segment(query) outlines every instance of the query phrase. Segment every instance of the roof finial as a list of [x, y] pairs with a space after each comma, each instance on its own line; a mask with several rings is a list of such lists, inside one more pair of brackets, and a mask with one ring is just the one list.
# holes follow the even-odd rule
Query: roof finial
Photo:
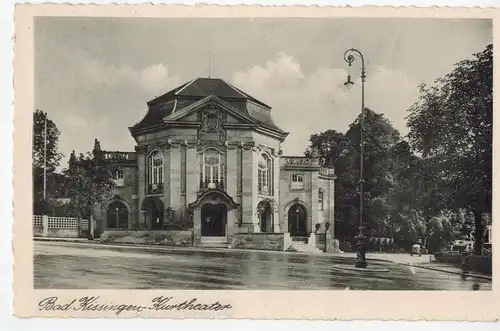
[[209, 50], [208, 55], [208, 78], [211, 78], [211, 54]]

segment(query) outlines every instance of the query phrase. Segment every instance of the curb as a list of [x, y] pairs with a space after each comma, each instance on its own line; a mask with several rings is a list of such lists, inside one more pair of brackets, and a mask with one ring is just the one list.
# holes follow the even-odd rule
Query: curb
[[42, 242], [75, 243], [85, 245], [93, 246], [97, 248], [98, 246], [112, 248], [124, 248], [131, 247], [141, 249], [145, 251], [167, 251], [175, 252], [173, 251], [188, 252], [228, 252], [234, 253], [251, 252], [262, 252], [276, 254], [283, 254], [305, 256], [314, 255], [328, 257], [338, 257], [343, 258], [343, 257], [334, 253], [326, 253], [322, 252], [316, 253], [303, 252], [281, 251], [246, 249], [214, 247], [203, 247], [199, 246], [195, 247], [191, 246], [185, 247], [178, 246], [156, 245], [135, 244], [125, 243], [103, 243], [98, 240], [72, 240], [53, 238], [48, 239], [34, 238], [34, 241]]
[[405, 266], [407, 266], [429, 270], [441, 272], [458, 275], [465, 275], [466, 277], [470, 277], [484, 279], [492, 281], [492, 276], [470, 273], [463, 273], [463, 272], [441, 269], [432, 267], [417, 265], [401, 263], [397, 263], [397, 264]]

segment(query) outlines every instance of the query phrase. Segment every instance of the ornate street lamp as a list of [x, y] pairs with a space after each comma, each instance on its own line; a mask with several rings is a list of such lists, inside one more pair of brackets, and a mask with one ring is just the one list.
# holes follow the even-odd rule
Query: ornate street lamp
[[[367, 263], [365, 255], [365, 241], [363, 221], [363, 202], [364, 198], [363, 187], [364, 182], [363, 171], [364, 147], [364, 129], [365, 131], [364, 122], [365, 113], [364, 88], [366, 75], [364, 58], [362, 54], [359, 50], [353, 48], [348, 50], [344, 54], [344, 59], [348, 64], [350, 68], [352, 64], [358, 57], [361, 61], [361, 87], [362, 91], [361, 100], [361, 112], [360, 135], [360, 168], [359, 191], [359, 195], [360, 199], [359, 204], [359, 232], [357, 238], [357, 258], [355, 264], [356, 267], [361, 268], [367, 268]], [[347, 75], [347, 80], [344, 84], [347, 88], [351, 88], [354, 84], [351, 80], [350, 74]]]
[[121, 227], [119, 225], [119, 208], [115, 208], [116, 214], [116, 228], [117, 228]]

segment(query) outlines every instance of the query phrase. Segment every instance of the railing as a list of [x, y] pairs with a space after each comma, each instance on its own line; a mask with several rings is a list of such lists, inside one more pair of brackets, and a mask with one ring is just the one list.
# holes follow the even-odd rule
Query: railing
[[283, 157], [284, 161], [285, 159], [285, 164], [290, 165], [313, 165], [313, 161], [311, 158], [305, 157]]
[[109, 160], [128, 161], [132, 161], [136, 160], [136, 153], [134, 152], [118, 152], [106, 151], [105, 150], [104, 155], [105, 160]]
[[319, 175], [328, 176], [335, 176], [335, 169], [333, 168], [321, 168], [319, 172], [321, 174]]
[[157, 183], [155, 184], [148, 184], [148, 194], [158, 194], [163, 193], [164, 187], [163, 183]]
[[43, 216], [39, 215], [33, 215], [33, 227], [36, 228], [42, 228], [43, 226]]
[[281, 165], [287, 167], [318, 167], [319, 165], [319, 159], [317, 158], [306, 157], [296, 156], [282, 156], [281, 159]]
[[208, 181], [204, 181], [200, 180], [200, 187], [199, 191], [202, 192], [209, 190], [217, 189], [219, 190], [223, 190], [225, 189], [224, 180], [216, 181], [211, 181], [213, 182]]
[[[49, 217], [45, 216], [47, 220], [47, 229], [77, 229], [80, 228], [78, 224], [79, 220], [78, 218], [64, 217]], [[44, 216], [40, 215], [34, 215], [32, 220], [33, 224], [33, 228], [44, 228]], [[89, 221], [86, 219], [81, 219], [81, 230], [88, 230], [89, 226]]]

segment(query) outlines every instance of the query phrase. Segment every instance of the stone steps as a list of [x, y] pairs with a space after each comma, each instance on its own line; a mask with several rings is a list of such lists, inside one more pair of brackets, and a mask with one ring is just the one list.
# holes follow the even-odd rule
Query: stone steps
[[321, 253], [322, 251], [308, 244], [308, 243], [296, 241], [292, 241], [292, 245], [291, 246], [293, 250], [294, 251], [298, 252], [313, 253]]
[[228, 244], [227, 237], [201, 237], [201, 240], [199, 246], [202, 247], [222, 248], [228, 248]]

